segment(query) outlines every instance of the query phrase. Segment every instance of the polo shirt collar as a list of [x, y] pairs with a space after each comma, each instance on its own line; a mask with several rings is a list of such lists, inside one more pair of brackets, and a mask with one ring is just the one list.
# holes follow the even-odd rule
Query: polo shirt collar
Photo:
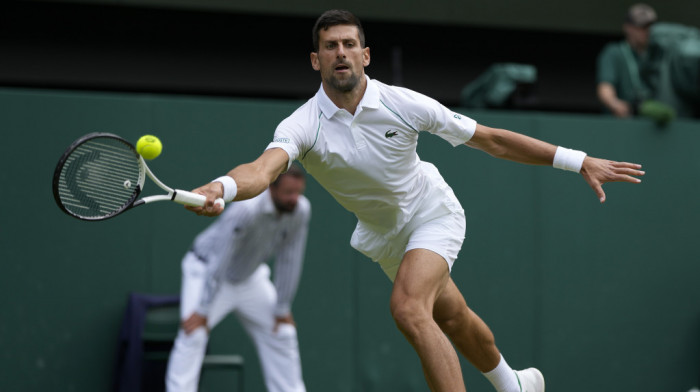
[[[367, 87], [363, 96], [357, 108], [378, 108], [380, 104], [380, 98], [379, 89], [376, 84], [372, 82], [368, 75], [364, 74], [367, 82]], [[323, 89], [323, 85], [322, 83], [316, 95], [318, 105], [322, 113], [328, 118], [332, 118], [340, 109], [332, 102]]]

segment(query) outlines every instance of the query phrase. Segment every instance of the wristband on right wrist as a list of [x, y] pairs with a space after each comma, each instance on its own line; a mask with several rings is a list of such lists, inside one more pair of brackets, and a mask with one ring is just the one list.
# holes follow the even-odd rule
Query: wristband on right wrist
[[580, 172], [583, 162], [587, 154], [584, 152], [570, 149], [559, 146], [556, 151], [553, 162], [553, 167], [556, 168], [576, 172]]
[[237, 185], [234, 179], [227, 175], [226, 176], [222, 176], [212, 181], [213, 182], [220, 182], [223, 186], [223, 198], [226, 203], [231, 202], [235, 197], [237, 193]]

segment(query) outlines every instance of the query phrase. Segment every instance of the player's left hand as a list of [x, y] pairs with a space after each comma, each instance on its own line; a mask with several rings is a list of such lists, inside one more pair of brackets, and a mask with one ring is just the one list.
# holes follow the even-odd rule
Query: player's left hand
[[587, 156], [584, 161], [580, 172], [599, 198], [600, 202], [604, 203], [606, 199], [606, 195], [601, 186], [608, 182], [621, 182], [640, 183], [642, 180], [635, 176], [642, 176], [646, 173], [641, 170], [642, 165], [633, 163], [612, 161]]

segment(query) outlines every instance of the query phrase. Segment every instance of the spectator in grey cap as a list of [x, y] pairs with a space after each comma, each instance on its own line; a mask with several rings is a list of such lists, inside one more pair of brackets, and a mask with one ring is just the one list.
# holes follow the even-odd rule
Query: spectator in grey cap
[[657, 21], [657, 15], [654, 9], [648, 5], [639, 3], [630, 7], [626, 13], [623, 25], [624, 41], [608, 43], [598, 56], [597, 73], [597, 94], [600, 101], [608, 111], [618, 117], [628, 117], [634, 115], [642, 102], [653, 97], [653, 91], [648, 68], [648, 54], [649, 34], [650, 26]]

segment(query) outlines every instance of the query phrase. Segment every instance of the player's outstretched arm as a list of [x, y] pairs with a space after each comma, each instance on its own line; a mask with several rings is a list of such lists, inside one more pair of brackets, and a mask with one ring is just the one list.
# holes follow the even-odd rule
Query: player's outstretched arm
[[[278, 148], [274, 148], [265, 151], [262, 155], [252, 162], [240, 165], [228, 172], [227, 176], [233, 178], [235, 186], [234, 192], [236, 196], [232, 199], [236, 201], [249, 199], [258, 195], [267, 189], [270, 183], [274, 181], [286, 168], [289, 159], [287, 153], [283, 150]], [[193, 192], [207, 196], [207, 201], [203, 207], [196, 207], [186, 206], [186, 208], [200, 215], [215, 216], [221, 213], [224, 210], [213, 202], [218, 198], [222, 198], [226, 199], [223, 182], [215, 181], [202, 186], [193, 190]]]
[[541, 165], [550, 165], [552, 164], [557, 147], [549, 143], [521, 134], [503, 129], [491, 128], [477, 123], [475, 134], [472, 137], [466, 144], [467, 146], [478, 149], [498, 158], [526, 164]]
[[[492, 128], [478, 124], [474, 135], [466, 144], [471, 147], [481, 150], [495, 157], [515, 161], [520, 163], [540, 165], [552, 165], [558, 147], [528, 136], [505, 130]], [[598, 197], [602, 204], [607, 199], [601, 185], [608, 182], [623, 182], [638, 183], [642, 181], [637, 177], [645, 174], [640, 164], [612, 161], [586, 156], [583, 161], [579, 171]]]

